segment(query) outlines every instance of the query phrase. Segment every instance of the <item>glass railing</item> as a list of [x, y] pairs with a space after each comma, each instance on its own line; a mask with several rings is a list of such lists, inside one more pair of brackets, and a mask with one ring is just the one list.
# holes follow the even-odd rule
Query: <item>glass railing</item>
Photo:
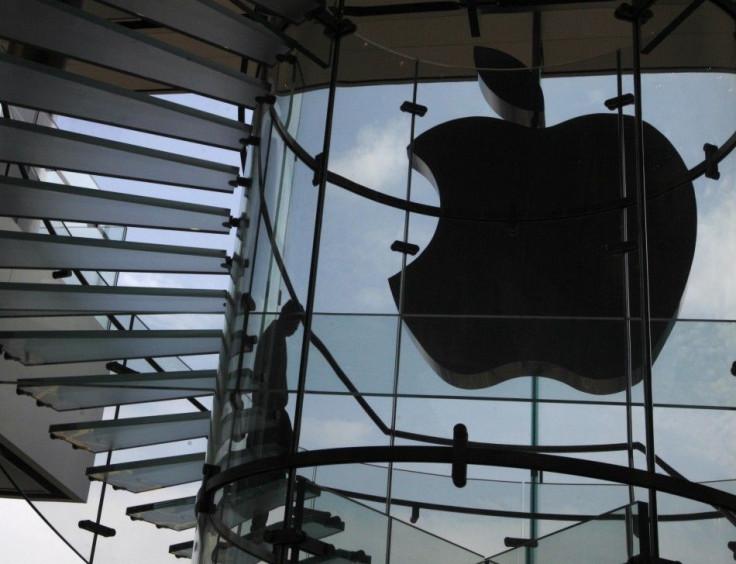
[[[301, 562], [339, 561], [378, 564], [385, 562], [408, 562], [412, 561], [445, 562], [456, 564], [470, 564], [480, 561], [482, 555], [347, 497], [316, 485], [305, 479], [299, 479], [297, 489], [303, 492], [296, 497], [303, 500], [303, 505], [294, 509], [294, 527], [306, 535], [299, 544]], [[273, 547], [272, 543], [284, 524], [275, 520], [283, 517], [283, 506], [269, 502], [285, 480], [279, 479], [248, 491], [249, 504], [243, 505], [241, 496], [234, 505], [229, 498], [239, 497], [234, 490], [227, 492], [220, 516], [223, 525], [231, 529], [239, 538], [237, 542], [241, 547], [222, 542], [218, 548], [218, 562], [256, 562], [257, 558], [270, 563]], [[268, 509], [259, 517], [254, 509], [247, 511], [248, 507]], [[250, 519], [250, 527], [244, 523]]]
[[567, 528], [535, 540], [530, 540], [522, 545], [478, 562], [481, 564], [516, 564], [533, 562], [564, 562], [568, 564], [589, 564], [593, 562], [600, 564], [625, 564], [644, 551], [645, 541], [642, 537], [647, 533], [644, 526], [646, 522], [646, 504], [639, 502], [616, 509], [585, 522]]

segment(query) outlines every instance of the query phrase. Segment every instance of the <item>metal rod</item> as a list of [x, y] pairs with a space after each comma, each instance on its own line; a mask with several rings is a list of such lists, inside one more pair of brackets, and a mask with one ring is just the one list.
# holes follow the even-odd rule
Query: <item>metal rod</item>
[[[629, 253], [624, 253], [622, 259], [623, 278], [622, 291], [624, 306], [623, 314], [625, 321], [624, 326], [626, 345], [626, 388], [625, 392], [626, 414], [627, 460], [629, 468], [635, 468], [633, 443], [632, 391], [633, 383], [633, 366], [632, 343], [630, 316], [630, 274]], [[619, 151], [619, 179], [620, 195], [623, 201], [627, 196], [626, 144], [623, 106], [619, 105], [617, 112]], [[631, 511], [627, 509], [626, 530], [627, 554], [630, 559], [633, 555], [633, 519]], [[621, 51], [619, 48], [616, 53], [617, 79], [617, 95], [620, 99], [623, 95], [623, 85]], [[628, 221], [628, 209], [624, 208], [621, 214], [621, 241], [628, 241], [629, 236]], [[633, 487], [628, 485], [629, 504], [633, 504], [635, 500], [635, 492]]]
[[[327, 174], [332, 135], [332, 126], [334, 111], [338, 73], [341, 38], [339, 33], [334, 36], [332, 52], [332, 65], [325, 123], [322, 157], [320, 164], [319, 182], [309, 277], [304, 319], [304, 327], [300, 359], [297, 393], [294, 420], [294, 430], [292, 442], [292, 452], [296, 453], [299, 444], [304, 401], [313, 316], [323, 217], [327, 180]], [[290, 469], [287, 485], [286, 500], [287, 509], [293, 505], [295, 479], [295, 469]], [[340, 0], [337, 9], [337, 18], [341, 21], [343, 12], [344, 0]], [[285, 523], [289, 524], [292, 516], [288, 515]]]
[[704, 0], [695, 0], [689, 5], [669, 24], [653, 39], [641, 50], [642, 54], [648, 55], [678, 27], [706, 1]]
[[[646, 467], [649, 474], [656, 475], [654, 436], [652, 368], [652, 348], [650, 328], [651, 319], [650, 312], [648, 238], [646, 183], [644, 157], [641, 73], [641, 23], [636, 6], [636, 15], [632, 22], [634, 95], [635, 99], [634, 134], [636, 194], [637, 206], [640, 309], [641, 324], [640, 328], [641, 346], [641, 369], [644, 397], [646, 457]], [[657, 524], [657, 489], [649, 488], [649, 505], [651, 553], [651, 562], [657, 562], [659, 554]]]

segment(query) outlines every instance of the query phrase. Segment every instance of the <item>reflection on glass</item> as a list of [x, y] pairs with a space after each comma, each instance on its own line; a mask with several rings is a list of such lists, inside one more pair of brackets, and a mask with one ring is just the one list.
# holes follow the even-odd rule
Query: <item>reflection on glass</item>
[[563, 562], [567, 564], [621, 564], [625, 562], [631, 562], [630, 558], [639, 554], [639, 536], [629, 538], [627, 522], [634, 521], [633, 517], [640, 515], [639, 508], [642, 504], [634, 504], [603, 515], [597, 518], [538, 539], [523, 546], [483, 560], [484, 564], [518, 564], [527, 552], [533, 554], [536, 562]]
[[[286, 408], [289, 399], [287, 378], [287, 339], [296, 332], [304, 312], [302, 306], [293, 299], [284, 304], [277, 319], [271, 322], [260, 335], [254, 357], [252, 370], [248, 370], [247, 382], [241, 383], [252, 388], [248, 409], [241, 394], [244, 386], [239, 385], [239, 390], [231, 395], [231, 399], [223, 417], [223, 425], [231, 429], [231, 440], [224, 445], [228, 450], [229, 466], [233, 466], [255, 459], [288, 453], [291, 449], [293, 437], [292, 423]], [[286, 473], [282, 471], [272, 471], [237, 482], [229, 490], [228, 505], [232, 505], [233, 497], [249, 496], [248, 507], [251, 533], [249, 540], [256, 543], [263, 543], [262, 534], [268, 521], [269, 512], [285, 499], [277, 494], [285, 492]], [[242, 511], [237, 511], [243, 518]]]

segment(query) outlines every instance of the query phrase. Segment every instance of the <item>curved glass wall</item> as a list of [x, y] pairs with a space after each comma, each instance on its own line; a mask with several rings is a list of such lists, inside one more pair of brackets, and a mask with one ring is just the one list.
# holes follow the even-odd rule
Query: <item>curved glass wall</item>
[[[478, 41], [472, 66], [456, 66], [455, 46], [438, 47], [432, 59], [413, 56], [410, 35], [384, 49], [380, 35], [353, 10], [358, 32], [343, 36], [327, 58], [338, 66], [325, 70], [303, 58], [275, 68], [280, 94], [273, 105], [262, 105], [254, 126], [261, 139], [248, 155], [253, 180], [244, 207], [251, 221], [243, 231], [229, 348], [224, 354], [208, 462], [216, 466], [201, 493], [197, 553], [200, 562], [315, 562], [330, 558], [356, 562], [562, 562], [562, 547], [575, 543], [581, 563], [591, 539], [602, 539], [619, 561], [659, 556], [672, 560], [724, 562], [732, 558], [732, 464], [734, 395], [730, 268], [736, 91], [733, 56], [686, 66], [689, 72], [665, 72], [669, 45], [690, 44], [696, 19], [668, 29], [678, 14], [668, 4], [639, 40], [628, 22], [606, 41], [554, 39], [563, 15], [545, 11], [546, 51], [524, 52], [521, 43], [534, 45], [535, 15], [509, 17], [493, 37], [494, 15], [481, 11], [486, 43]], [[380, 69], [381, 79], [367, 85], [354, 62], [360, 60]]]

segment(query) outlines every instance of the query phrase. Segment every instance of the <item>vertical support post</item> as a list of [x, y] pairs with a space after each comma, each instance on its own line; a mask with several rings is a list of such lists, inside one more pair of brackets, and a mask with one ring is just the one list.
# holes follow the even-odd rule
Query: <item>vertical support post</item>
[[[536, 539], [539, 533], [538, 520], [536, 516], [539, 510], [538, 504], [539, 500], [539, 471], [535, 469], [531, 471], [529, 507], [530, 516], [529, 533], [529, 539]], [[541, 11], [534, 11], [532, 25], [533, 29], [532, 66], [539, 74], [540, 85], [543, 60], [542, 31], [542, 15]], [[539, 378], [536, 374], [531, 376], [531, 433], [530, 442], [532, 446], [537, 446], [539, 442]], [[525, 551], [526, 564], [536, 564], [536, 552], [534, 546], [526, 546]], [[543, 127], [540, 114], [536, 112], [532, 121], [532, 127]]]
[[[400, 368], [402, 333], [402, 318], [404, 306], [404, 292], [405, 286], [404, 273], [406, 268], [407, 254], [401, 252], [401, 272], [398, 309], [399, 313], [397, 322], [393, 388], [392, 393], [392, 410], [389, 443], [392, 448], [395, 443], [395, 432], [398, 406], [397, 402]], [[412, 166], [416, 119], [416, 112], [410, 112], [410, 141], [408, 147], [408, 159], [406, 191], [406, 202], [411, 201], [412, 175]], [[392, 488], [393, 462], [389, 462], [387, 470], [386, 498], [385, 511], [386, 515], [390, 517]], [[414, 62], [414, 76], [411, 104], [417, 105], [419, 59]], [[387, 533], [386, 564], [390, 564], [392, 527], [393, 520], [389, 517], [387, 521]], [[409, 234], [410, 212], [407, 210], [404, 217], [403, 242], [408, 244]]]
[[[641, 368], [644, 397], [646, 449], [646, 466], [649, 473], [654, 474], [656, 470], [653, 411], [652, 360], [652, 348], [650, 326], [650, 311], [647, 208], [647, 198], [644, 160], [642, 96], [641, 79], [641, 9], [635, 2], [632, 23], [633, 61], [633, 72], [635, 107], [634, 125], [635, 167], [637, 209], [640, 303]], [[657, 499], [655, 488], [649, 488], [650, 555], [653, 562], [658, 561]]]
[[[626, 420], [627, 452], [627, 460], [629, 468], [634, 468], [632, 399], [633, 373], [632, 367], [633, 361], [631, 331], [630, 274], [629, 253], [622, 253], [623, 285], [622, 291], [624, 306], [623, 312], [626, 347]], [[619, 180], [620, 194], [622, 201], [626, 201], [628, 194], [626, 160], [626, 144], [623, 105], [619, 104], [617, 110], [617, 114], [619, 150]], [[623, 95], [623, 83], [621, 49], [616, 51], [617, 79], [617, 96], [620, 101]], [[623, 207], [621, 217], [621, 241], [629, 241], [628, 212], [628, 207]], [[629, 511], [627, 511], [627, 551], [629, 559], [633, 554], [633, 529]], [[634, 486], [628, 485], [629, 505], [635, 502]]]
[[658, 561], [651, 556], [652, 551], [650, 533], [651, 529], [648, 504], [643, 502], [637, 502], [635, 505], [635, 520], [639, 541], [639, 562], [642, 564], [654, 564]]
[[[294, 528], [299, 531], [302, 530], [304, 514], [304, 506], [306, 494], [306, 483], [304, 479], [298, 479], [296, 482], [296, 500], [294, 510]], [[292, 545], [291, 552], [290, 564], [298, 564], [300, 552], [298, 545]]]
[[[332, 52], [332, 64], [325, 122], [325, 129], [322, 154], [323, 158], [318, 160], [318, 169], [317, 173], [319, 182], [311, 258], [304, 321], [304, 326], [299, 369], [297, 395], [295, 408], [293, 440], [291, 449], [293, 453], [297, 452], [300, 436], [306, 384], [306, 379], [312, 328], [314, 304], [321, 237], [329, 157], [331, 144], [332, 128], [338, 74], [341, 34], [336, 32], [333, 39]], [[296, 474], [294, 469], [290, 468], [286, 494], [286, 507], [284, 523], [286, 527], [290, 526], [292, 517], [290, 510], [293, 504]], [[344, 0], [340, 0], [337, 9], [337, 19], [341, 24], [343, 16]], [[283, 564], [286, 555], [282, 554], [280, 560]]]

